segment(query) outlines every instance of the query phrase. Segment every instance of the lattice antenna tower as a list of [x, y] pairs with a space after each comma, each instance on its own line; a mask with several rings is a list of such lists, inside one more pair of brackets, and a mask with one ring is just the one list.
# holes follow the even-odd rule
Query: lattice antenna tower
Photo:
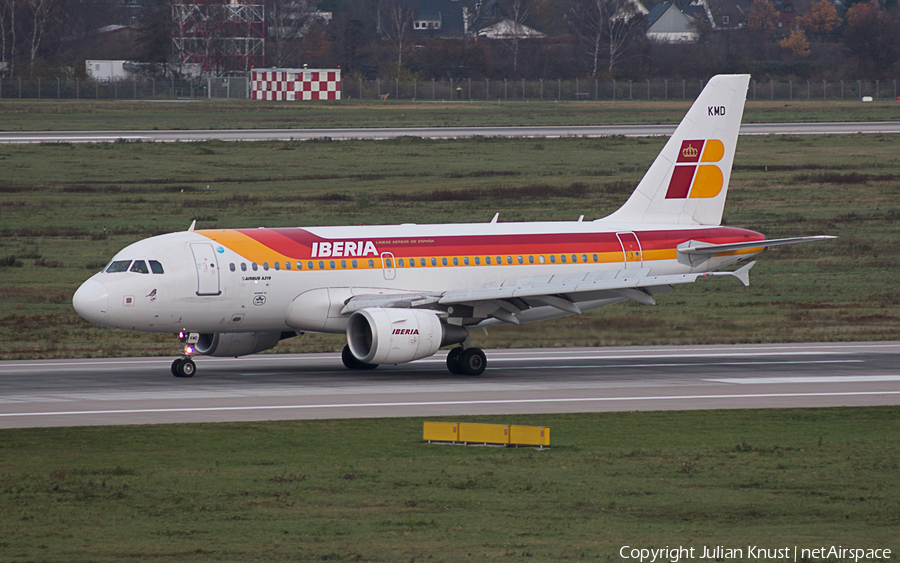
[[249, 71], [252, 67], [264, 67], [265, 47], [265, 10], [261, 0], [173, 0], [173, 56], [175, 65], [200, 63], [204, 72], [220, 75], [233, 71]]

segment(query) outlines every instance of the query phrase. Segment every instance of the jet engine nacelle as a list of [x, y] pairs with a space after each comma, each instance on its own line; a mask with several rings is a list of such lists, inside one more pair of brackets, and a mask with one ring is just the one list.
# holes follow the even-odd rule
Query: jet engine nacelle
[[462, 342], [468, 337], [468, 330], [462, 327], [443, 323], [435, 312], [426, 310], [378, 308], [367, 308], [356, 312], [350, 317], [346, 331], [349, 348], [356, 359], [368, 364], [399, 364], [430, 356], [436, 353], [439, 348], [444, 345]]
[[221, 357], [236, 357], [255, 353], [271, 349], [280, 341], [282, 334], [278, 332], [246, 332], [244, 333], [223, 333], [201, 334], [195, 346], [196, 351], [202, 355]]

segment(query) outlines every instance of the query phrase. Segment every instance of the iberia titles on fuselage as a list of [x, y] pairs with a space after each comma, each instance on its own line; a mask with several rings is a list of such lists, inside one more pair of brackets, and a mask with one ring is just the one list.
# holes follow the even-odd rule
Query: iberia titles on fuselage
[[174, 375], [194, 375], [193, 352], [216, 356], [240, 356], [272, 348], [280, 339], [308, 331], [346, 333], [348, 343], [341, 357], [347, 367], [357, 369], [407, 362], [435, 354], [442, 345], [462, 344], [448, 353], [447, 366], [453, 373], [480, 374], [487, 364], [484, 353], [470, 344], [469, 330], [497, 324], [517, 324], [577, 313], [628, 300], [652, 305], [654, 295], [705, 276], [735, 276], [747, 285], [750, 263], [735, 271], [721, 271], [772, 246], [828, 238], [817, 237], [771, 240], [754, 231], [720, 225], [749, 76], [714, 76], [626, 203], [612, 215], [595, 221], [455, 224], [253, 229], [192, 230], [154, 237], [132, 244], [118, 253], [104, 270], [84, 283], [72, 300], [78, 313], [101, 325], [129, 330], [178, 333], [185, 342], [184, 355], [172, 364]]

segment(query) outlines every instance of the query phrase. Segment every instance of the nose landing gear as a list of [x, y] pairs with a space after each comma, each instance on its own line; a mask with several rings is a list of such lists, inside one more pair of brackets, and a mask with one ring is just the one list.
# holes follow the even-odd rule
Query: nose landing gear
[[179, 340], [183, 345], [181, 356], [172, 363], [171, 369], [172, 373], [175, 377], [190, 378], [196, 373], [196, 365], [192, 358], [194, 351], [194, 346], [199, 339], [199, 334], [180, 332], [178, 335]]
[[183, 377], [188, 378], [193, 376], [196, 370], [196, 366], [194, 362], [190, 357], [176, 359], [173, 363], [171, 368], [172, 374], [176, 377]]

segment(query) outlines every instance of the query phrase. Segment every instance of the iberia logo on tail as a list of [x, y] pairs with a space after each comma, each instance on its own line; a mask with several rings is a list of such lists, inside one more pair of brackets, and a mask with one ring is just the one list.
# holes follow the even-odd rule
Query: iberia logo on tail
[[707, 140], [687, 140], [682, 143], [666, 195], [666, 199], [703, 198], [713, 198], [719, 194], [724, 184], [722, 169], [716, 164], [724, 157], [724, 145], [722, 141], [715, 139]]

